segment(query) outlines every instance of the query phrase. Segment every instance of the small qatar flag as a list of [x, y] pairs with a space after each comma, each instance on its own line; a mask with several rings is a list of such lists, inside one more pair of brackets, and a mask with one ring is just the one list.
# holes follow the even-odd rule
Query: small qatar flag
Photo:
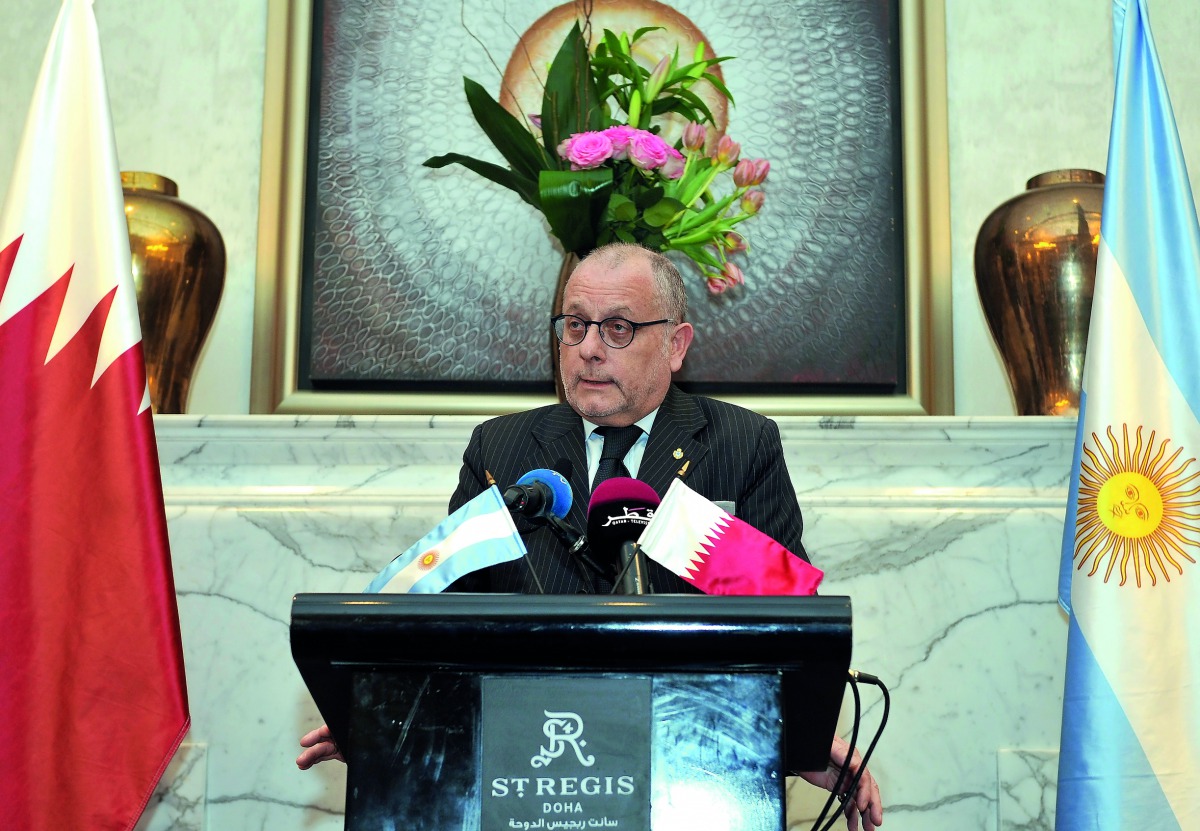
[[823, 577], [823, 572], [795, 555], [770, 537], [738, 519], [676, 479], [638, 540], [639, 545], [649, 557], [706, 593], [717, 595], [814, 595]]

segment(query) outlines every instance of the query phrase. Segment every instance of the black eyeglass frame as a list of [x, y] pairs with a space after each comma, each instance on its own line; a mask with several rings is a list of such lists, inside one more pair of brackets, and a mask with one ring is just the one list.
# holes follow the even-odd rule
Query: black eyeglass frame
[[[564, 313], [551, 317], [552, 330], [557, 338], [563, 345], [570, 346], [578, 345], [585, 340], [591, 325], [596, 325], [600, 337], [603, 343], [611, 348], [618, 349], [627, 348], [633, 341], [639, 329], [646, 327], [676, 322], [669, 318], [644, 322], [635, 322], [619, 316], [610, 317], [600, 321], [588, 320], [576, 315]], [[628, 325], [631, 330], [628, 342], [620, 345], [611, 343], [605, 335], [604, 325], [612, 321], [618, 321]], [[574, 342], [568, 342], [565, 338], [565, 324], [560, 328], [560, 323], [568, 318], [573, 318], [581, 322], [585, 325], [582, 337]]]

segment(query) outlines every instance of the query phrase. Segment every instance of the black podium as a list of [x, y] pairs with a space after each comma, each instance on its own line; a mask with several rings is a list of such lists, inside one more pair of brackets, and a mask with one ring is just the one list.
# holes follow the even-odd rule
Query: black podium
[[692, 831], [697, 828], [784, 829], [784, 775], [825, 767], [844, 692], [851, 653], [851, 604], [847, 597], [713, 597], [698, 595], [605, 596], [300, 594], [293, 601], [291, 637], [294, 660], [348, 761], [346, 829], [616, 829], [620, 831]]

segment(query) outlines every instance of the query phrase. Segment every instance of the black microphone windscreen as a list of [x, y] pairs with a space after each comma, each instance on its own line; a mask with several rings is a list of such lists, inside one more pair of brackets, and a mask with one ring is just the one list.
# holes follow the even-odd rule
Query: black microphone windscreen
[[616, 476], [598, 485], [592, 495], [589, 505], [587, 532], [588, 543], [598, 562], [615, 573], [620, 561], [619, 552], [622, 543], [636, 541], [649, 522], [660, 502], [658, 494], [647, 484], [639, 480]]

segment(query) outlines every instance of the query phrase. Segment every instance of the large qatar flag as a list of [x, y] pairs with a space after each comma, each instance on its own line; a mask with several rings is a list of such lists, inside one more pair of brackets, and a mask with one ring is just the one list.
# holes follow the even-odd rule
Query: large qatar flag
[[0, 214], [0, 601], [0, 720], [7, 762], [0, 778], [0, 825], [16, 829], [132, 829], [189, 725], [178, 620], [118, 169], [95, 22], [90, 0], [65, 0], [36, 85], [9, 192]]

